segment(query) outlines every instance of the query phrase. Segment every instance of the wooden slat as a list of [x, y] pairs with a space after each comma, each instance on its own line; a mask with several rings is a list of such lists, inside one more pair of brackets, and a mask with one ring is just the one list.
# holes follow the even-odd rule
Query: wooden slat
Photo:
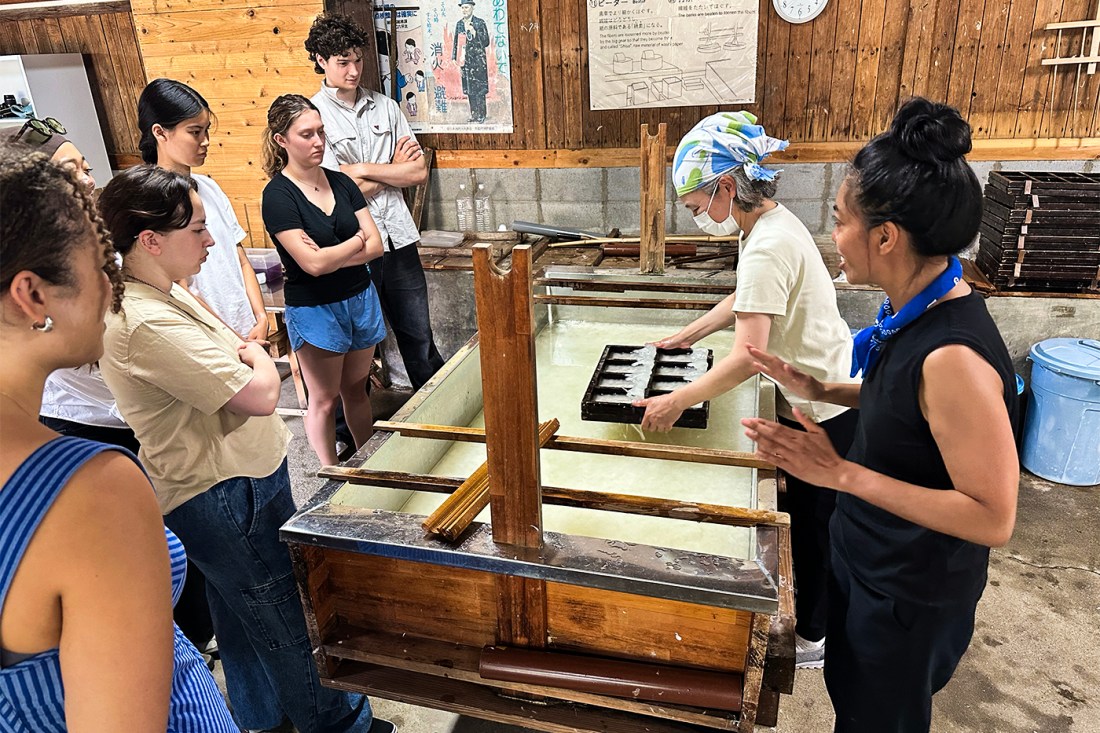
[[742, 711], [738, 733], [754, 733], [762, 681], [764, 664], [771, 620], [769, 616], [757, 613], [752, 615], [752, 623], [744, 679]]
[[999, 62], [1000, 74], [995, 92], [998, 102], [993, 112], [989, 132], [991, 138], [1005, 138], [1014, 136], [1027, 65], [1031, 31], [1036, 19], [1037, 4], [1032, 0], [1004, 0], [1009, 4], [1007, 25], [1005, 33], [1004, 49]]
[[938, 0], [930, 48], [930, 60], [925, 85], [920, 93], [934, 100], [941, 101], [947, 99], [955, 40], [955, 36], [960, 4], [967, 0]]
[[[617, 455], [753, 468], [774, 469], [774, 465], [755, 457], [753, 453], [715, 449], [625, 441], [606, 440], [582, 437], [555, 436], [546, 447], [553, 449], [570, 450], [577, 452]], [[383, 421], [375, 421], [375, 430], [398, 432], [404, 436], [485, 443], [485, 432], [478, 428], [430, 425]]]
[[969, 0], [960, 4], [953, 45], [951, 67], [946, 98], [947, 103], [957, 108], [965, 119], [969, 117], [979, 49], [980, 39], [985, 30], [982, 22], [986, 0]]
[[830, 97], [830, 122], [827, 140], [850, 140], [853, 97], [855, 93], [855, 78], [856, 62], [858, 55], [860, 18], [864, 3], [859, 0], [833, 0], [837, 4], [838, 21], [835, 39], [835, 51], [833, 62], [832, 87]]
[[1002, 64], [1005, 55], [1007, 35], [1010, 16], [1010, 0], [986, 0], [974, 77], [973, 94], [970, 105], [969, 121], [974, 138], [990, 138], [995, 110], [1004, 101], [997, 98], [997, 91], [1003, 71]]
[[765, 82], [761, 121], [772, 136], [779, 138], [789, 137], [790, 132], [785, 128], [786, 106], [786, 85], [788, 45], [790, 37], [790, 24], [780, 18], [770, 3], [765, 3], [761, 11], [769, 14], [765, 54], [765, 63], [769, 72]]
[[[798, 139], [806, 139], [806, 128], [811, 117], [811, 111], [808, 107], [809, 89], [814, 40], [814, 28], [819, 20], [808, 23], [791, 25], [788, 40], [787, 69], [785, 90], [785, 115], [782, 125], [783, 137]], [[771, 121], [764, 121], [766, 126], [772, 124]]]
[[837, 30], [839, 3], [834, 1], [827, 4], [825, 10], [813, 22], [813, 49], [810, 64], [810, 71], [806, 104], [807, 113], [801, 140], [827, 140], [831, 119], [830, 100], [834, 66], [833, 60]]
[[872, 130], [875, 106], [875, 96], [866, 92], [875, 87], [878, 77], [880, 54], [880, 47], [885, 19], [885, 7], [883, 2], [863, 3], [862, 12], [860, 16], [858, 50], [856, 59], [855, 86], [856, 92], [853, 98], [850, 138], [860, 140], [868, 139], [878, 131]]
[[1040, 136], [1043, 113], [1049, 104], [1052, 79], [1051, 72], [1040, 64], [1051, 35], [1040, 27], [1047, 22], [1057, 21], [1060, 17], [1063, 0], [1036, 0], [1035, 5], [1035, 27], [1028, 29], [1030, 39], [1025, 64], [1019, 110], [1013, 136], [1017, 138], [1036, 138]]
[[[601, 491], [542, 486], [542, 495], [544, 504], [686, 520], [740, 527], [775, 526], [788, 526], [790, 521], [788, 514], [764, 510], [735, 507]], [[462, 479], [422, 474], [412, 474], [342, 466], [325, 466], [318, 471], [317, 477], [362, 485], [439, 493], [454, 492], [462, 483]]]
[[546, 592], [551, 646], [563, 650], [599, 654], [618, 658], [644, 660], [734, 672], [744, 672], [752, 613], [747, 612], [556, 583], [547, 583]]
[[665, 299], [649, 299], [602, 298], [585, 296], [535, 295], [533, 300], [537, 303], [596, 307], [621, 307], [651, 309], [691, 310], [710, 311], [718, 301], [685, 300]]
[[872, 136], [887, 130], [899, 104], [905, 98], [900, 96], [901, 80], [903, 72], [906, 31], [909, 26], [910, 0], [886, 0], [886, 4], [879, 55], [879, 65], [875, 88], [873, 110], [870, 118], [868, 134]]
[[[936, 5], [936, 0], [910, 0], [907, 26], [906, 30], [899, 90], [899, 100], [919, 95], [925, 79], [929, 62], [928, 50], [931, 42]], [[876, 104], [886, 107], [886, 99]]]
[[325, 632], [335, 624], [332, 599], [327, 586], [328, 572], [320, 549], [291, 542], [288, 547], [295, 575], [299, 596], [302, 601], [306, 624], [314, 659], [322, 676], [330, 677], [336, 672], [336, 662], [329, 658], [323, 647]]
[[665, 152], [667, 145], [667, 125], [660, 124], [655, 135], [650, 134], [648, 125], [641, 125], [640, 165], [641, 199], [640, 270], [643, 274], [659, 274], [664, 272], [666, 179]]

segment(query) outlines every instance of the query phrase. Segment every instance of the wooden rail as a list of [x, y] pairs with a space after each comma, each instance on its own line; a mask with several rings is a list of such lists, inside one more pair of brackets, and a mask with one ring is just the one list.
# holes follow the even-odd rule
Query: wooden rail
[[[739, 527], [775, 526], [788, 527], [790, 523], [789, 515], [779, 512], [601, 491], [542, 486], [542, 503], [622, 513], [677, 519]], [[465, 480], [459, 478], [338, 466], [325, 466], [318, 473], [319, 477], [355, 484], [434, 493], [450, 493], [458, 490]]]
[[[549, 449], [566, 450], [578, 452], [646, 458], [774, 470], [776, 466], [748, 452], [625, 441], [618, 441], [584, 437], [554, 436], [547, 445]], [[400, 433], [405, 436], [466, 442], [485, 443], [485, 431], [479, 428], [382, 421], [377, 421], [374, 426], [376, 430]]]

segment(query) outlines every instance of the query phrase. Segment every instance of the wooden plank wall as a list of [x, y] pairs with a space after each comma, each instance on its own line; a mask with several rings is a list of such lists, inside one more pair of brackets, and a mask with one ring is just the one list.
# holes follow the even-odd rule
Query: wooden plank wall
[[213, 176], [232, 201], [241, 224], [251, 234], [246, 246], [269, 246], [260, 215], [260, 194], [267, 180], [262, 168], [261, 137], [270, 103], [281, 94], [298, 93], [310, 96], [318, 90], [321, 77], [315, 74], [303, 46], [311, 22], [324, 8], [319, 0], [132, 0], [134, 20], [149, 79], [160, 77], [174, 78], [192, 86], [206, 98], [217, 118], [207, 162], [198, 172]]
[[[770, 134], [796, 142], [837, 143], [845, 151], [885, 129], [901, 100], [917, 94], [948, 102], [969, 117], [977, 140], [1018, 141], [990, 147], [1011, 151], [1039, 138], [1100, 138], [1100, 75], [1077, 74], [1075, 67], [1062, 67], [1056, 76], [1039, 62], [1044, 57], [1079, 54], [1080, 31], [1065, 34], [1061, 48], [1055, 48], [1056, 33], [1041, 30], [1046, 23], [1091, 18], [1097, 0], [832, 0], [819, 18], [802, 26], [786, 23], [775, 13], [770, 0], [760, 0], [757, 103], [742, 106], [761, 117]], [[424, 135], [424, 142], [440, 150], [529, 150], [545, 161], [547, 151], [637, 148], [639, 124], [668, 122], [670, 140], [676, 140], [699, 119], [718, 110], [714, 107], [591, 111], [589, 107], [586, 0], [509, 0], [512, 55], [515, 132], [509, 135]]]
[[21, 54], [83, 53], [91, 91], [97, 110], [107, 152], [114, 168], [122, 167], [139, 162], [136, 101], [146, 79], [128, 2], [111, 2], [44, 9], [5, 8], [0, 14], [0, 55]]

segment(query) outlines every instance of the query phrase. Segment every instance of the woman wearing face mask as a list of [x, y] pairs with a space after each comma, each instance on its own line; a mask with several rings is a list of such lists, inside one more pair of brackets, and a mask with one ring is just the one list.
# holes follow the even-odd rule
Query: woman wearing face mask
[[138, 103], [140, 139], [139, 147], [144, 161], [189, 177], [195, 181], [206, 212], [207, 228], [215, 242], [201, 270], [189, 279], [188, 286], [220, 318], [246, 340], [264, 340], [268, 333], [268, 321], [257, 277], [246, 256], [242, 244], [246, 234], [237, 219], [229, 199], [212, 178], [191, 172], [205, 163], [210, 142], [210, 130], [213, 119], [208, 103], [197, 91], [179, 81], [161, 78], [149, 83], [140, 96]]
[[[721, 236], [742, 233], [735, 292], [678, 333], [656, 343], [661, 348], [684, 348], [719, 330], [735, 326], [732, 350], [705, 375], [675, 392], [635, 402], [646, 407], [642, 428], [664, 432], [670, 429], [686, 408], [729, 391], [756, 373], [745, 345], [764, 345], [804, 371], [828, 381], [850, 381], [851, 332], [838, 311], [835, 288], [810, 233], [794, 214], [773, 200], [778, 172], [761, 167], [760, 162], [773, 151], [785, 149], [787, 142], [768, 137], [751, 113], [723, 112], [705, 118], [682, 139], [674, 156], [673, 179], [677, 194], [704, 232]], [[825, 633], [828, 526], [836, 494], [790, 477], [787, 494], [792, 522], [792, 556], [796, 580], [796, 646], [798, 667], [819, 668], [823, 665]], [[858, 416], [849, 408], [803, 399], [781, 385], [777, 411], [781, 420], [797, 428], [791, 406], [797, 406], [828, 433], [839, 453], [848, 450]]]
[[874, 325], [856, 335], [852, 371], [864, 373], [862, 385], [824, 383], [759, 350], [751, 350], [759, 369], [806, 398], [860, 406], [861, 417], [848, 458], [834, 450], [819, 427], [802, 418], [803, 432], [758, 419], [745, 419], [746, 434], [757, 442], [757, 453], [792, 474], [839, 491], [832, 527], [827, 656], [824, 677], [836, 715], [836, 733], [927, 733], [931, 724], [932, 695], [947, 684], [972, 638], [976, 606], [986, 584], [989, 548], [1007, 544], [1014, 526], [1020, 472], [1013, 431], [1018, 411], [1015, 376], [1008, 350], [982, 299], [963, 279], [958, 254], [974, 241], [982, 216], [982, 187], [964, 157], [971, 149], [970, 128], [956, 109], [917, 98], [901, 107], [888, 131], [876, 137], [857, 154], [836, 199], [833, 236], [849, 282], [879, 285], [887, 295]]

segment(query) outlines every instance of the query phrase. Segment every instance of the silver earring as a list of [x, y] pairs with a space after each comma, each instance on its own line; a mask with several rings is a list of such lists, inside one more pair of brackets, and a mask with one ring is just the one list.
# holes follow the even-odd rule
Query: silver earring
[[53, 320], [50, 316], [46, 315], [43, 324], [32, 324], [31, 328], [40, 333], [47, 333], [52, 331], [54, 326]]

